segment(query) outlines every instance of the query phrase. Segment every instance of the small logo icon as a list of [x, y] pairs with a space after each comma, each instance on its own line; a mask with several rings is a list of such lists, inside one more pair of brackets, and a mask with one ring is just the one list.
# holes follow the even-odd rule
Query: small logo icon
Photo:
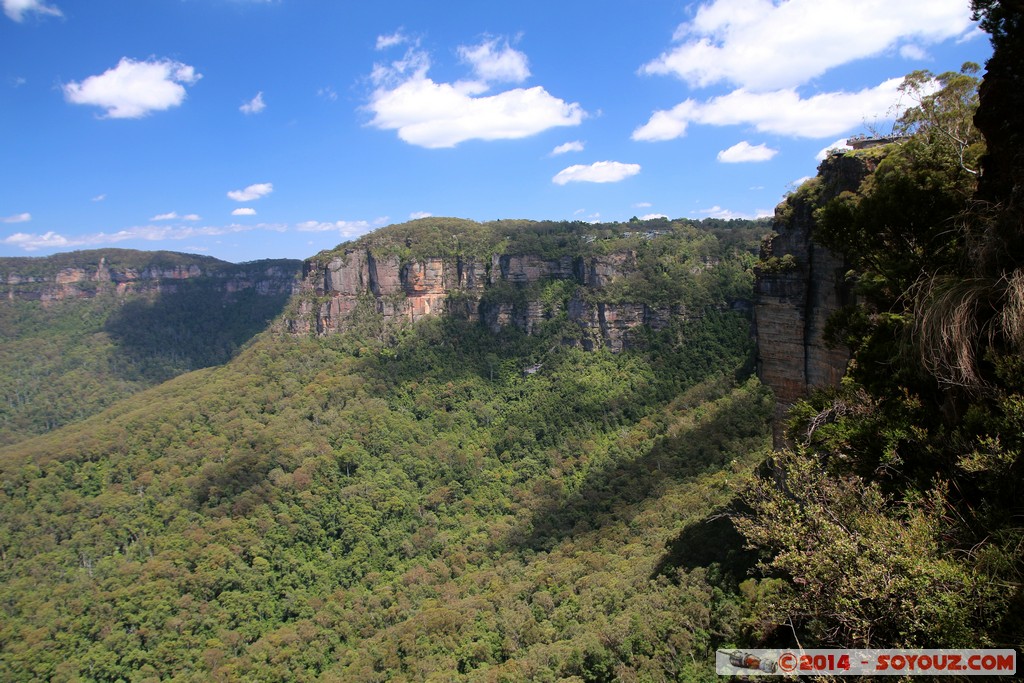
[[758, 670], [767, 673], [776, 673], [776, 662], [771, 659], [758, 657], [752, 654], [737, 651], [729, 654], [729, 663], [733, 666], [739, 668]]

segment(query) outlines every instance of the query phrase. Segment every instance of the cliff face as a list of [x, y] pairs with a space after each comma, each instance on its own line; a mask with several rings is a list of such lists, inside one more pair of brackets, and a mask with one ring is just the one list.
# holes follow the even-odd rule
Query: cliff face
[[187, 256], [175, 254], [174, 262], [159, 258], [159, 251], [147, 262], [145, 253], [126, 250], [104, 250], [95, 252], [78, 252], [40, 259], [13, 258], [0, 260], [0, 281], [5, 299], [38, 301], [44, 304], [59, 300], [91, 298], [104, 293], [119, 295], [177, 292], [185, 281], [210, 283], [227, 294], [249, 290], [267, 296], [287, 294], [292, 291], [301, 262], [286, 260], [272, 260], [238, 264], [233, 264], [206, 257], [195, 257], [189, 262]]
[[632, 332], [643, 325], [656, 330], [666, 328], [674, 318], [686, 318], [687, 312], [683, 306], [655, 307], [640, 303], [604, 303], [590, 300], [586, 292], [607, 287], [636, 266], [636, 256], [631, 251], [591, 257], [564, 257], [549, 259], [527, 254], [495, 254], [488, 260], [429, 258], [404, 264], [394, 255], [381, 256], [366, 248], [353, 248], [327, 261], [308, 260], [305, 265], [296, 314], [287, 323], [292, 333], [325, 335], [344, 331], [347, 319], [361, 303], [370, 303], [386, 318], [412, 321], [442, 313], [482, 323], [495, 332], [512, 325], [529, 334], [560, 311], [529, 295], [531, 285], [564, 281], [577, 288], [564, 309], [569, 320], [580, 326], [578, 338], [566, 341], [589, 350], [604, 346], [618, 352], [631, 345]]
[[825, 325], [830, 315], [850, 300], [851, 292], [844, 278], [849, 266], [842, 257], [813, 242], [814, 210], [844, 191], [855, 191], [874, 166], [866, 156], [832, 155], [821, 164], [817, 178], [811, 180], [778, 207], [773, 225], [773, 236], [763, 244], [760, 269], [756, 280], [754, 309], [757, 340], [757, 368], [760, 379], [774, 390], [777, 402], [776, 443], [782, 438], [778, 427], [784, 414], [795, 401], [806, 396], [813, 387], [836, 386], [845, 372], [850, 353], [844, 348], [830, 348], [823, 339]]

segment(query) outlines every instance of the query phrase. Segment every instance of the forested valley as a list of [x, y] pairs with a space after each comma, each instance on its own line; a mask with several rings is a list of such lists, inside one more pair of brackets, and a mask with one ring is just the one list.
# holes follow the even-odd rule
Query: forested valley
[[[574, 232], [636, 248], [640, 277], [671, 273], [645, 288], [652, 302], [664, 299], [666, 285], [694, 294], [694, 312], [661, 330], [649, 330], [623, 353], [566, 346], [568, 282], [551, 280], [537, 293], [551, 307], [548, 321], [530, 336], [511, 326], [496, 334], [474, 321], [438, 316], [411, 324], [386, 319], [370, 306], [355, 312], [345, 333], [323, 337], [290, 335], [278, 325], [257, 336], [226, 364], [181, 375], [61, 430], [13, 445], [0, 453], [3, 474], [0, 567], [5, 617], [0, 633], [2, 677], [14, 680], [290, 680], [323, 679], [616, 680], [629, 673], [658, 679], [708, 675], [707, 656], [742, 631], [739, 585], [747, 568], [731, 528], [709, 527], [711, 541], [722, 535], [721, 562], [693, 563], [682, 532], [723, 507], [768, 447], [770, 395], [752, 376], [749, 312], [728, 305], [749, 294], [761, 224], [652, 221], [606, 226], [515, 224], [524, 249], [556, 247]], [[382, 231], [380, 238], [430, 227], [423, 222]], [[642, 290], [643, 280], [625, 280], [621, 287]]]
[[[402, 298], [359, 294], [338, 331], [316, 334], [317, 315], [330, 306], [326, 287], [281, 300], [228, 298], [217, 305], [240, 305], [237, 316], [203, 312], [178, 351], [166, 334], [140, 334], [122, 305], [100, 296], [51, 304], [4, 300], [4, 392], [53, 382], [55, 397], [2, 414], [5, 445], [0, 453], [0, 679], [15, 681], [713, 681], [715, 649], [740, 647], [1021, 647], [1024, 642], [1024, 513], [1018, 492], [1024, 431], [1024, 215], [1021, 110], [1024, 40], [1018, 3], [976, 0], [972, 4], [995, 49], [982, 81], [978, 65], [938, 75], [918, 71], [904, 80], [904, 93], [917, 103], [898, 120], [889, 145], [838, 153], [869, 170], [854, 190], [831, 193], [821, 176], [804, 183], [776, 209], [776, 222], [657, 220], [599, 224], [428, 218], [388, 227], [309, 259], [306, 271], [369, 248], [406, 266], [429, 257], [498, 263], [501, 256], [530, 254], [554, 262], [629, 253], [632, 265], [622, 278], [596, 287], [562, 276], [496, 284], [481, 295], [482, 305], [532, 306], [540, 318], [528, 330], [442, 313], [411, 322], [388, 314]], [[845, 259], [845, 304], [830, 315], [826, 342], [850, 355], [842, 381], [796, 402], [773, 434], [774, 395], [757, 377], [752, 316], [755, 277], [798, 271], [796, 258], [771, 251], [775, 232], [801, 211], [813, 219], [812, 239]], [[571, 302], [669, 309], [664, 325], [637, 325], [620, 351], [585, 341], [569, 312]], [[151, 318], [148, 329], [180, 329], [198, 302], [188, 297], [172, 318]], [[138, 305], [143, 317], [161, 309], [159, 294]], [[127, 341], [138, 354], [123, 361]]]

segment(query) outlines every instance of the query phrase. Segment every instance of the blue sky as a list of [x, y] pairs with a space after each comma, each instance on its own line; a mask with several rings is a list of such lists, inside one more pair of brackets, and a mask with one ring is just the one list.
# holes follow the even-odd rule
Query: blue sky
[[822, 149], [870, 127], [882, 130], [900, 105], [899, 78], [914, 70], [949, 71], [969, 60], [983, 63], [990, 53], [987, 37], [971, 23], [968, 0], [620, 0], [469, 1], [217, 0], [0, 0], [0, 255], [32, 255], [109, 246], [204, 253], [235, 262], [265, 258], [303, 258], [386, 224], [429, 215], [489, 220], [503, 218], [623, 221], [633, 216], [750, 217], [769, 214], [792, 184], [814, 173]]

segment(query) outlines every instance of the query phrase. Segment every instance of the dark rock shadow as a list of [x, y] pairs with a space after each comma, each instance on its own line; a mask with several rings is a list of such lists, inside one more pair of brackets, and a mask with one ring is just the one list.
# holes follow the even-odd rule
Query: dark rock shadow
[[738, 582], [747, 576], [757, 563], [758, 552], [744, 548], [745, 539], [736, 529], [727, 512], [720, 512], [687, 526], [677, 537], [666, 545], [666, 553], [657, 564], [652, 574], [652, 578], [668, 573], [677, 568], [689, 570], [717, 564], [723, 573]]
[[[199, 278], [162, 284], [162, 291], [129, 299], [110, 315], [104, 327], [117, 349], [112, 355], [112, 371], [124, 380], [161, 382], [184, 372], [225, 363], [250, 339], [267, 328], [268, 324], [282, 312], [290, 297], [290, 275], [284, 282], [256, 283], [236, 290], [223, 278]], [[297, 273], [301, 264], [294, 262]]]

